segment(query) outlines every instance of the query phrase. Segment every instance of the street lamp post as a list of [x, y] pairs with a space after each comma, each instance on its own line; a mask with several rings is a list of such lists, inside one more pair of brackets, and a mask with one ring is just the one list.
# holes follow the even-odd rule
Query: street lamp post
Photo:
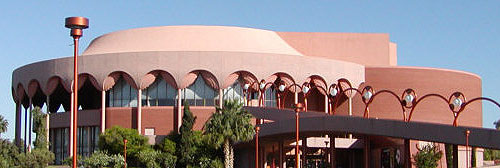
[[127, 156], [127, 141], [128, 143], [127, 139], [125, 139], [123, 140], [124, 144], [124, 168], [128, 167], [127, 166], [126, 158]]
[[299, 116], [299, 112], [302, 110], [303, 106], [301, 103], [297, 103], [295, 106], [295, 110], [296, 126], [296, 144], [295, 148], [296, 164], [296, 168], [299, 168], [300, 163], [299, 146]]
[[261, 127], [257, 126], [255, 128], [256, 133], [255, 142], [255, 167], [258, 168], [259, 168], [259, 161], [258, 163], [259, 157], [259, 134], [260, 128]]
[[84, 29], [88, 28], [89, 24], [89, 20], [87, 18], [83, 17], [69, 17], [65, 19], [65, 27], [71, 29], [70, 34], [73, 38], [74, 42], [74, 69], [73, 92], [73, 108], [72, 106], [73, 112], [73, 122], [72, 120], [73, 128], [73, 168], [77, 168], [77, 129], [78, 99], [77, 101], [78, 95], [78, 43], [79, 39], [83, 34], [83, 29]]

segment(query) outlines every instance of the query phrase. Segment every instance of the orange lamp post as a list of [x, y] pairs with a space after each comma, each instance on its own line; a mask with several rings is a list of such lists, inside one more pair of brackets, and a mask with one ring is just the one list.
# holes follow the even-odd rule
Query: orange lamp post
[[89, 24], [89, 20], [87, 18], [83, 17], [69, 17], [65, 19], [65, 27], [71, 29], [70, 34], [73, 38], [74, 42], [74, 67], [73, 96], [73, 108], [72, 106], [73, 112], [73, 119], [72, 123], [73, 127], [73, 168], [77, 168], [77, 129], [78, 99], [77, 101], [78, 95], [78, 42], [80, 38], [83, 34], [83, 29], [84, 29], [88, 28]]

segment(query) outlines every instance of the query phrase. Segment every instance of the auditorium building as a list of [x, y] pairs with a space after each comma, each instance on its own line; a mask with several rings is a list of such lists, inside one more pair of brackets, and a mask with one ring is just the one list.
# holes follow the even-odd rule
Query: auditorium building
[[[164, 136], [178, 129], [181, 124], [183, 102], [189, 103], [191, 111], [197, 118], [195, 129], [200, 130], [223, 100], [238, 99], [253, 113], [281, 110], [284, 118], [291, 119], [288, 114], [292, 114], [294, 104], [300, 102], [308, 107], [300, 113], [315, 115], [336, 115], [357, 118], [366, 117], [364, 101], [380, 90], [389, 90], [400, 95], [410, 88], [416, 93], [411, 99], [415, 99], [420, 95], [433, 93], [448, 96], [458, 91], [469, 97], [481, 97], [481, 78], [474, 74], [460, 71], [434, 68], [397, 66], [397, 44], [390, 41], [389, 34], [379, 33], [282, 32], [250, 28], [223, 26], [163, 26], [123, 30], [103, 35], [94, 39], [79, 57], [78, 108], [78, 153], [85, 156], [97, 149], [98, 135], [108, 128], [118, 126], [137, 129], [139, 133], [148, 137], [151, 143], [159, 142]], [[404, 139], [393, 137], [338, 131], [304, 133], [299, 144], [295, 144], [295, 135], [274, 130], [265, 134], [265, 125], [280, 119], [280, 112], [265, 120], [261, 118], [257, 123], [262, 126], [258, 160], [261, 167], [294, 167], [296, 145], [300, 145], [303, 165], [319, 167], [334, 162], [337, 167], [362, 167], [366, 163], [376, 168], [399, 167], [404, 164]], [[16, 107], [16, 141], [30, 140], [25, 131], [30, 129], [29, 110], [37, 105], [49, 113], [49, 132], [50, 150], [54, 152], [58, 164], [70, 155], [72, 134], [70, 129], [73, 68], [73, 57], [65, 57], [36, 62], [17, 68], [12, 74], [12, 94]], [[420, 102], [410, 121], [450, 125], [454, 124], [454, 114], [450, 112], [450, 104], [439, 102], [437, 98]], [[369, 119], [404, 121], [408, 114], [401, 112], [401, 102], [397, 101], [389, 94], [381, 94], [369, 104]], [[474, 103], [461, 113], [457, 125], [482, 128], [482, 103]], [[237, 143], [235, 164], [239, 167], [254, 167], [255, 154], [255, 143]], [[410, 140], [410, 153], [415, 154], [421, 146], [427, 144], [438, 145], [444, 153], [444, 144], [415, 140]], [[367, 94], [361, 94], [347, 88], [364, 88], [369, 85], [375, 90]], [[465, 167], [465, 148], [459, 146], [460, 167]], [[476, 154], [476, 165], [482, 165], [482, 149], [477, 149]], [[439, 163], [440, 167], [446, 167], [446, 158], [444, 154]], [[305, 123], [304, 127], [314, 127], [314, 123]]]

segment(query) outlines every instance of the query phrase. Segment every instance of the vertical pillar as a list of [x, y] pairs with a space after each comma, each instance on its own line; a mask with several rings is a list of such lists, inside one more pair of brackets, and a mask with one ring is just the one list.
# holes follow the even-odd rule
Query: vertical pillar
[[178, 107], [177, 110], [177, 123], [176, 121], [177, 125], [177, 130], [178, 132], [182, 123], [182, 104], [181, 89], [178, 89], [178, 93], [177, 106]]
[[284, 160], [285, 153], [284, 152], [284, 143], [282, 139], [281, 141], [280, 139], [278, 148], [279, 152], [279, 161], [278, 163], [280, 164], [278, 164], [280, 168], [282, 168], [286, 167]]
[[19, 99], [16, 103], [16, 114], [15, 137], [15, 144], [19, 147], [20, 147], [21, 141], [21, 135], [22, 131], [21, 124], [22, 121], [21, 116], [22, 109], [21, 108], [21, 102]]
[[[348, 115], [351, 116], [352, 116], [353, 112], [352, 114], [352, 98], [350, 94], [348, 97]], [[349, 139], [352, 139], [352, 134], [348, 134]]]
[[261, 156], [262, 161], [263, 162], [261, 162], [263, 166], [261, 167], [266, 168], [267, 168], [267, 155], [266, 150], [264, 144], [261, 149], [262, 151], [262, 158]]
[[324, 97], [325, 101], [324, 99], [325, 103], [324, 101], [325, 107], [324, 106], [325, 109], [324, 110], [327, 115], [329, 113], [329, 109], [328, 105], [329, 107], [328, 95], [326, 92]]
[[106, 91], [103, 89], [101, 92], [101, 133], [105, 133], [104, 132], [106, 128]]
[[458, 154], [459, 153], [458, 150], [458, 145], [453, 145], [453, 168], [457, 168], [459, 167]]
[[405, 168], [411, 168], [411, 161], [410, 144], [410, 140], [408, 139], [404, 139], [404, 160]]
[[49, 140], [50, 126], [50, 95], [47, 95], [46, 98], [46, 135], [47, 149], [49, 149], [49, 143], [50, 145]]
[[24, 147], [23, 147], [26, 153], [27, 150], [27, 139], [28, 127], [27, 122], [28, 124], [28, 117], [27, 119], [28, 114], [28, 110], [29, 109], [25, 108], [25, 119], [24, 126], [25, 124], [24, 131], [24, 145], [23, 143]]
[[294, 104], [297, 104], [298, 102], [298, 93], [295, 89], [294, 96]]
[[306, 167], [307, 161], [307, 157], [306, 157], [308, 152], [307, 141], [307, 137], [304, 137], [302, 140], [302, 154], [301, 167]]
[[71, 96], [71, 102], [70, 119], [70, 125], [69, 142], [69, 155], [70, 157], [73, 156], [73, 142], [72, 144], [73, 140], [73, 133], [74, 129], [73, 128], [74, 110], [73, 105], [74, 107], [73, 102], [74, 94], [72, 91]]
[[335, 168], [336, 166], [336, 160], [335, 141], [335, 137], [332, 135], [329, 136], [330, 146], [330, 166], [331, 168]]
[[219, 108], [222, 108], [223, 106], [223, 89], [219, 89]]
[[32, 102], [32, 98], [29, 98], [29, 126], [28, 133], [29, 137], [28, 144], [28, 151], [31, 152], [31, 148], [32, 148], [31, 144], [32, 140], [32, 118], [33, 114], [32, 113], [33, 107]]
[[137, 100], [137, 129], [139, 134], [142, 135], [142, 96], [141, 98], [142, 94], [142, 91], [139, 87], [138, 91]]
[[367, 134], [365, 137], [364, 146], [364, 166], [365, 168], [369, 168], [370, 166], [370, 138]]

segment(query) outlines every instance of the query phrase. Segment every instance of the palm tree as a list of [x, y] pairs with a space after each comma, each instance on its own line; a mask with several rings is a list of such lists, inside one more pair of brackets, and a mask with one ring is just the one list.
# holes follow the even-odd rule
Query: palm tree
[[8, 121], [4, 119], [4, 118], [1, 114], [0, 117], [0, 136], [1, 138], [1, 134], [7, 131]]
[[204, 127], [205, 134], [207, 134], [211, 143], [219, 147], [222, 145], [224, 149], [224, 156], [225, 154], [224, 163], [226, 168], [233, 168], [234, 154], [233, 143], [238, 142], [244, 142], [248, 141], [252, 139], [254, 134], [254, 127], [251, 123], [252, 114], [250, 114], [242, 108], [242, 104], [235, 100], [232, 101], [225, 101], [222, 108], [216, 108], [216, 111], [206, 123]]

